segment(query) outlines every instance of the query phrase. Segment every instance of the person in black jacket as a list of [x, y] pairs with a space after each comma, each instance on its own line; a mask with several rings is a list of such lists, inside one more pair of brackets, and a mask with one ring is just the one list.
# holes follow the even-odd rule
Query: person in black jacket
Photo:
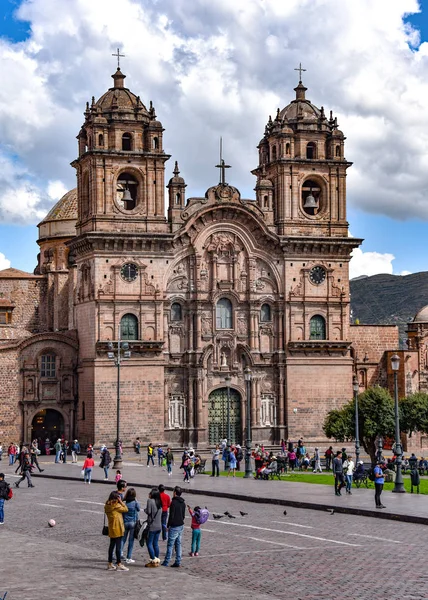
[[10, 487], [8, 483], [4, 480], [4, 473], [0, 473], [0, 525], [4, 524], [4, 504], [9, 498], [9, 493]]
[[170, 566], [175, 567], [181, 567], [182, 547], [182, 536], [184, 528], [184, 521], [186, 508], [184, 500], [181, 496], [182, 494], [182, 490], [179, 486], [175, 486], [173, 494], [173, 498], [170, 505], [168, 523], [167, 521], [168, 535], [167, 551], [162, 566], [168, 566], [170, 560], [171, 560], [173, 549], [175, 549], [175, 562]]
[[27, 451], [23, 456], [21, 463], [22, 469], [21, 479], [17, 482], [15, 482], [15, 487], [18, 488], [20, 483], [26, 479], [27, 477], [28, 487], [36, 487], [32, 483], [31, 472], [34, 467], [31, 463], [30, 457]]
[[342, 456], [342, 452], [339, 451], [333, 461], [333, 473], [335, 480], [335, 496], [341, 496], [341, 489], [346, 485], [344, 481], [343, 469]]

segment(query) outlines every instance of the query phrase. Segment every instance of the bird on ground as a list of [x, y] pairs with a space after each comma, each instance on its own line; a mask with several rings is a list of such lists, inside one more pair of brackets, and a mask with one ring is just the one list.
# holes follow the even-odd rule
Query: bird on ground
[[213, 513], [213, 518], [216, 520], [223, 518], [224, 515], [214, 514]]
[[228, 519], [235, 519], [236, 517], [229, 513], [227, 516], [230, 518]]
[[287, 515], [287, 511], [285, 509], [283, 513], [285, 517]]
[[230, 513], [227, 511], [226, 512], [225, 510], [224, 515], [229, 516]]
[[248, 515], [248, 513], [241, 511], [239, 511], [241, 516], [243, 517]]

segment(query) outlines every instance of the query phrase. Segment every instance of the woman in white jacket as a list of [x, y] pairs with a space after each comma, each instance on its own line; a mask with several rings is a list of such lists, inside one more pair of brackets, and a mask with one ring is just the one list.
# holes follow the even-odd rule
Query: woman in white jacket
[[351, 490], [352, 486], [353, 474], [355, 464], [350, 455], [348, 455], [347, 460], [344, 462], [343, 467], [344, 471], [346, 475], [346, 493], [348, 494], [352, 494]]

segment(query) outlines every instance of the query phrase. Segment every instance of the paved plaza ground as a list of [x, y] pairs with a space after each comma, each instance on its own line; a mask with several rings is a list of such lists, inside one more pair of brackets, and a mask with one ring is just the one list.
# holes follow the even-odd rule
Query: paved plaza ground
[[[300, 600], [373, 599], [413, 599], [428, 598], [428, 576], [426, 572], [426, 557], [428, 549], [427, 526], [317, 510], [287, 507], [271, 504], [258, 503], [221, 497], [189, 494], [186, 488], [207, 487], [207, 491], [229, 489], [248, 497], [250, 493], [284, 496], [296, 493], [289, 488], [299, 485], [299, 494], [310, 493], [314, 502], [318, 495], [329, 494], [332, 502], [336, 501], [329, 487], [287, 483], [216, 479], [200, 476], [186, 486], [184, 494], [186, 502], [208, 507], [211, 512], [222, 513], [227, 510], [238, 518], [234, 519], [209, 520], [204, 527], [200, 557], [190, 558], [190, 519], [186, 518], [184, 537], [184, 557], [181, 569], [164, 568], [146, 569], [147, 550], [136, 547], [134, 553], [135, 562], [127, 573], [106, 572], [107, 539], [101, 535], [104, 502], [114, 485], [110, 483], [83, 484], [79, 479], [80, 466], [45, 463], [45, 474], [76, 475], [76, 479], [68, 480], [34, 477], [35, 489], [23, 487], [15, 492], [13, 500], [6, 505], [6, 524], [0, 528], [0, 545], [2, 552], [0, 598], [7, 592], [6, 600], [97, 600], [121, 597], [152, 600], [174, 598], [182, 600], [247, 599], [255, 600], [280, 599]], [[144, 483], [176, 484], [180, 474], [175, 473], [171, 482], [163, 470], [125, 464], [123, 470], [128, 480]], [[424, 499], [405, 495], [398, 500], [390, 493], [385, 496], [385, 504], [399, 501], [401, 510]], [[356, 490], [352, 497], [337, 500], [367, 503], [374, 491]], [[137, 489], [139, 500], [144, 504], [149, 490], [142, 487]], [[57, 521], [56, 527], [50, 529], [46, 523], [51, 517]], [[2, 471], [13, 473], [2, 461]], [[249, 513], [244, 517], [240, 516], [239, 510]], [[161, 544], [161, 557], [166, 545]]]

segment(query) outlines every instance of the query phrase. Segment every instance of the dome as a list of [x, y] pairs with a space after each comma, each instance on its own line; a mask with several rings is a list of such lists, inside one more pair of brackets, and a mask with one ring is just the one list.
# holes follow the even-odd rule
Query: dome
[[290, 121], [295, 120], [299, 117], [305, 119], [318, 119], [321, 115], [321, 111], [308, 100], [294, 100], [288, 105], [279, 113], [281, 118]]
[[77, 193], [76, 187], [65, 194], [53, 207], [48, 214], [39, 224], [39, 239], [57, 237], [73, 237], [77, 234], [75, 227], [78, 216]]
[[127, 111], [137, 109], [149, 116], [147, 109], [141, 101], [140, 97], [131, 92], [128, 88], [124, 87], [124, 80], [126, 76], [118, 68], [116, 73], [112, 75], [114, 82], [114, 87], [109, 89], [107, 92], [100, 97], [93, 107], [101, 113], [116, 111]]
[[418, 323], [428, 323], [428, 305], [426, 305], [418, 312], [414, 318], [413, 322]]
[[266, 179], [261, 179], [257, 184], [256, 188], [273, 188], [273, 184], [270, 180]]

